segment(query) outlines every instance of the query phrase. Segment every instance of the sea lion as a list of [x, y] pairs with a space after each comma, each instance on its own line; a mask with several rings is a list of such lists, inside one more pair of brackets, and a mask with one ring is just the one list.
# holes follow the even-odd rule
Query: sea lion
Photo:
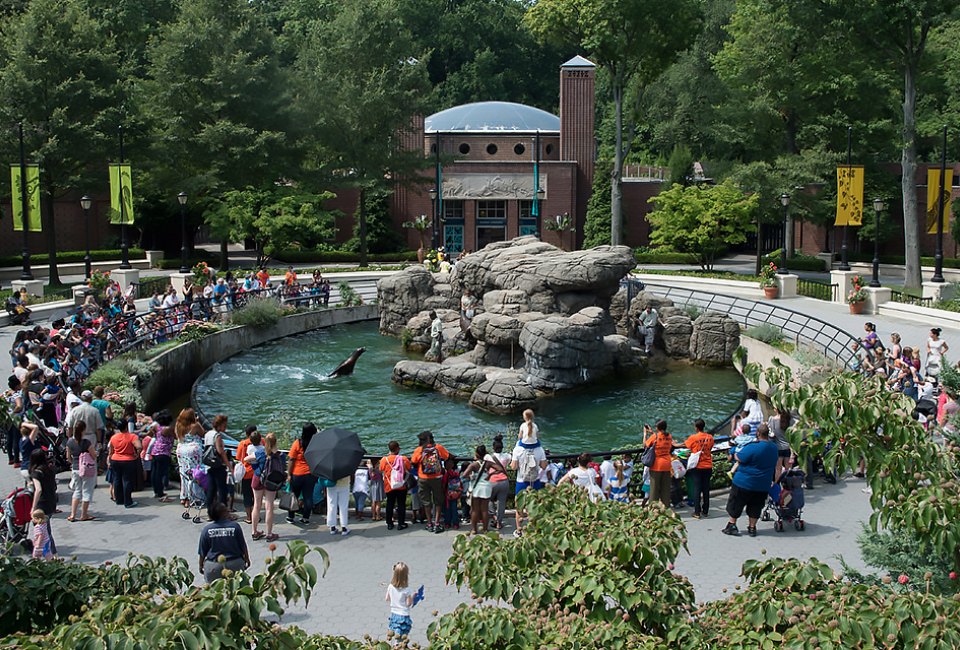
[[365, 348], [360, 347], [353, 352], [348, 359], [344, 361], [333, 371], [327, 377], [336, 377], [353, 374], [355, 364], [358, 358], [365, 352]]

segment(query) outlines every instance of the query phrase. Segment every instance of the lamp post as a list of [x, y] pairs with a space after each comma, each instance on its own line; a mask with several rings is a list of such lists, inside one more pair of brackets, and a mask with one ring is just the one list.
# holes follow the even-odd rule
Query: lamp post
[[780, 202], [783, 208], [783, 245], [781, 251], [781, 263], [777, 273], [781, 275], [785, 275], [789, 273], [787, 266], [787, 254], [786, 254], [788, 243], [786, 238], [788, 227], [790, 195], [785, 192], [780, 195]]
[[187, 258], [187, 242], [186, 213], [185, 208], [187, 201], [187, 194], [182, 191], [176, 196], [180, 207], [181, 227], [181, 260], [180, 273], [190, 273]]
[[880, 213], [884, 210], [885, 206], [883, 199], [878, 197], [873, 199], [873, 207], [875, 212], [874, 229], [874, 254], [872, 264], [872, 278], [869, 284], [870, 287], [877, 288], [882, 287], [879, 278], [879, 231]]
[[936, 235], [935, 270], [931, 282], [944, 284], [945, 280], [942, 273], [943, 261], [943, 238], [945, 207], [945, 198], [950, 196], [951, 188], [944, 187], [945, 179], [947, 139], [947, 126], [943, 126], [943, 141], [941, 155], [941, 161], [939, 181], [938, 213]]
[[23, 124], [18, 122], [19, 144], [20, 193], [21, 221], [23, 240], [21, 280], [33, 280], [30, 263], [30, 253], [28, 239], [28, 232], [29, 216], [26, 181], [26, 172], [25, 151], [23, 131]]
[[120, 269], [133, 269], [129, 259], [129, 249], [127, 225], [127, 216], [125, 213], [125, 198], [123, 195], [122, 171], [124, 159], [123, 125], [118, 128], [119, 140], [119, 162], [121, 167], [117, 174], [120, 178], [119, 198], [121, 229], [121, 260]]
[[431, 243], [434, 250], [438, 250], [438, 225], [436, 201], [439, 193], [435, 187], [429, 190], [429, 192], [431, 203], [432, 219], [431, 228]]
[[84, 259], [85, 271], [85, 275], [88, 280], [92, 276], [92, 262], [90, 252], [90, 216], [89, 212], [91, 207], [92, 201], [90, 195], [84, 195], [80, 200], [81, 206], [84, 213], [85, 227], [85, 241], [86, 253]]
[[535, 230], [536, 236], [539, 240], [541, 237], [541, 219], [540, 214], [542, 207], [542, 202], [545, 197], [545, 191], [542, 187], [538, 187], [535, 194], [535, 198], [537, 210], [534, 212], [535, 220]]

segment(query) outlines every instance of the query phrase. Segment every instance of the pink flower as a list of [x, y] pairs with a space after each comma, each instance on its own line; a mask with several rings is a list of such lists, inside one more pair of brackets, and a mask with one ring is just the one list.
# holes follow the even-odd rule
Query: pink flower
[[954, 580], [958, 579], [957, 578], [957, 574], [955, 571], [951, 571], [948, 575], [949, 579]]
[[905, 574], [901, 574], [898, 578], [898, 580], [899, 584], [904, 585], [908, 583], [909, 581], [909, 577]]

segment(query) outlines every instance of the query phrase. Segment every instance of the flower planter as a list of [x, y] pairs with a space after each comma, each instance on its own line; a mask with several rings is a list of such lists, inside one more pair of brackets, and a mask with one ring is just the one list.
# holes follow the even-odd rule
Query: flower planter
[[766, 299], [772, 300], [777, 298], [779, 294], [779, 287], [775, 286], [770, 287], [763, 287], [764, 294]]
[[865, 306], [865, 301], [859, 301], [855, 302], [848, 303], [849, 305], [850, 313], [857, 315], [862, 314]]

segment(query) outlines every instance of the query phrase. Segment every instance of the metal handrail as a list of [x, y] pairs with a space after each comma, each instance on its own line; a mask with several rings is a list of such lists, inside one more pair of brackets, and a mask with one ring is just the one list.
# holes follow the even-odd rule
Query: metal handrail
[[933, 301], [933, 297], [918, 297], [905, 292], [895, 290], [891, 290], [891, 301], [899, 303], [923, 307], [932, 307]]
[[[838, 300], [839, 284], [809, 279], [801, 279], [798, 280], [797, 286], [798, 294], [808, 297], [832, 302]], [[829, 297], [822, 297], [824, 293], [829, 293]]]
[[765, 302], [759, 302], [743, 298], [683, 288], [647, 283], [646, 289], [683, 306], [694, 306], [706, 311], [714, 311], [725, 313], [745, 328], [763, 324], [771, 324], [788, 333], [795, 339], [822, 351], [829, 358], [835, 358], [842, 367], [848, 367], [855, 354], [851, 346], [858, 340], [847, 332], [818, 318]]

